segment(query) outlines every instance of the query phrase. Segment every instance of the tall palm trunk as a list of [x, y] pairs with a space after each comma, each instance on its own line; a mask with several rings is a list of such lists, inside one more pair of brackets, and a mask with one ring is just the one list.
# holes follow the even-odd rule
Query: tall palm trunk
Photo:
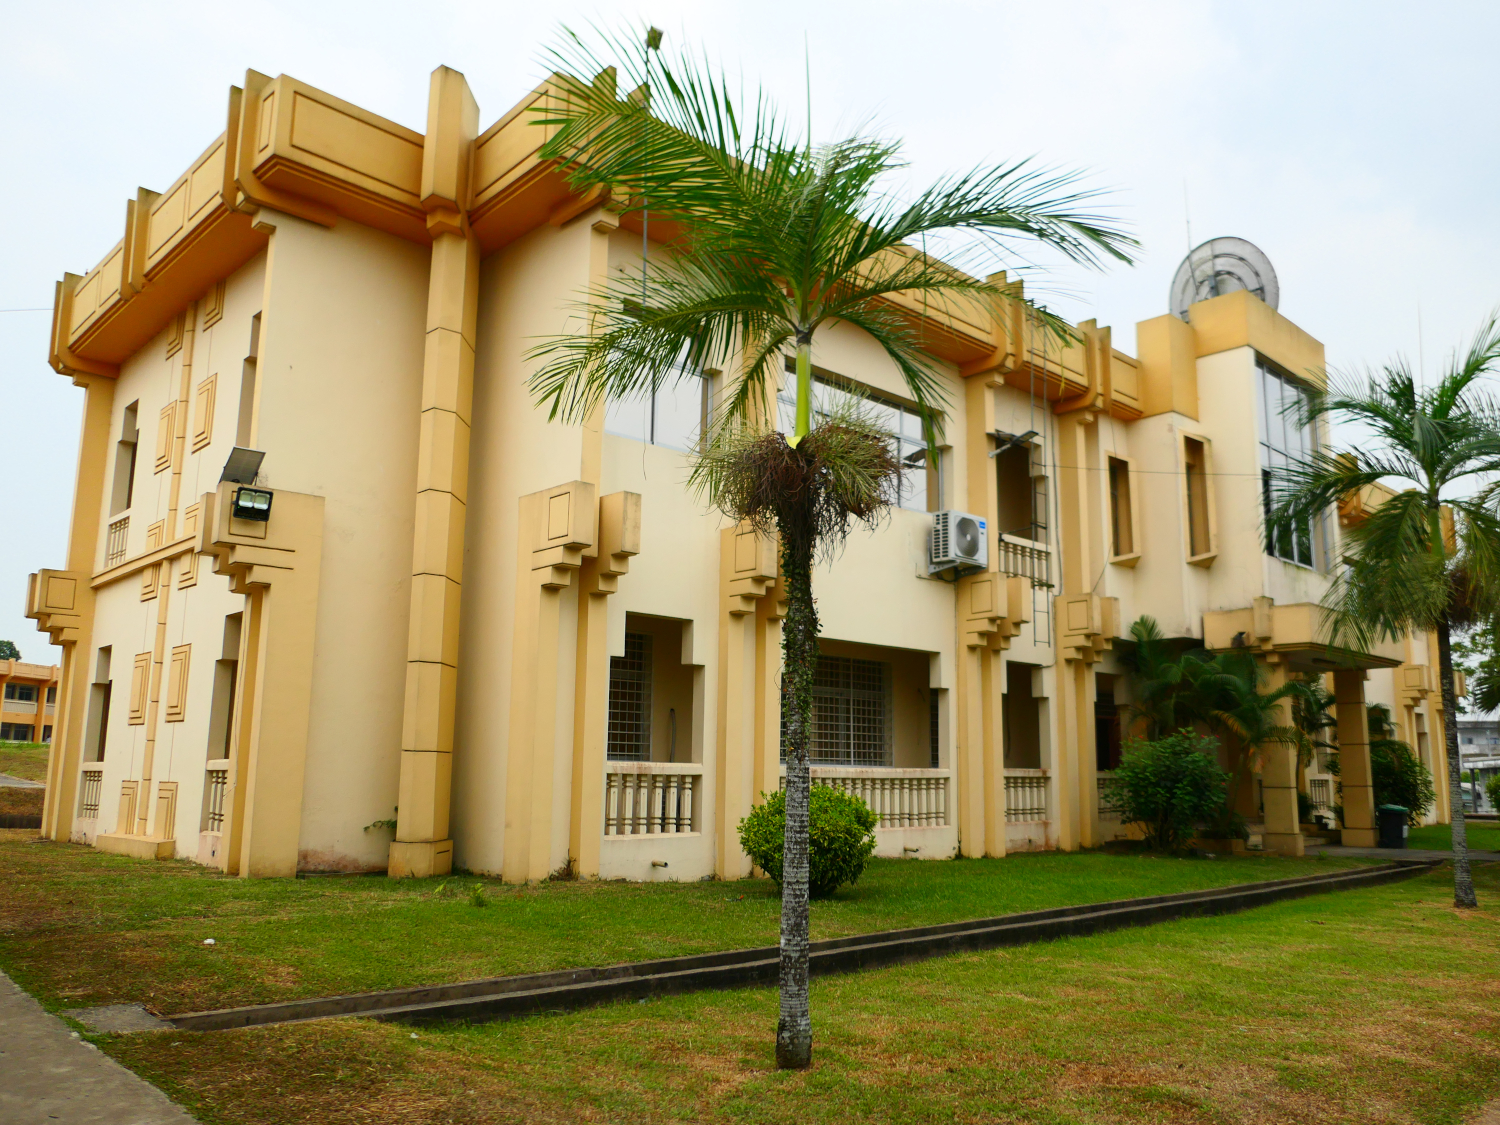
[[1444, 719], [1445, 747], [1449, 785], [1454, 878], [1455, 905], [1459, 907], [1477, 907], [1477, 900], [1469, 864], [1461, 781], [1461, 762], [1459, 748], [1456, 701], [1449, 620], [1446, 614], [1439, 623], [1437, 630], [1439, 651], [1440, 679]]
[[801, 505], [791, 505], [778, 520], [781, 535], [782, 571], [787, 593], [787, 611], [783, 634], [784, 662], [783, 677], [787, 725], [785, 815], [780, 946], [780, 1007], [776, 1047], [776, 1065], [783, 1070], [809, 1067], [812, 1048], [809, 995], [809, 886], [810, 864], [809, 827], [810, 774], [809, 753], [819, 626], [812, 594], [812, 555], [811, 512], [803, 513]]

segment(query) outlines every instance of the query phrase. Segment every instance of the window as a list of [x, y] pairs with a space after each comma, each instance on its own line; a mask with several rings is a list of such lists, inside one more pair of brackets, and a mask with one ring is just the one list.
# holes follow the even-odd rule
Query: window
[[1111, 456], [1108, 460], [1109, 483], [1111, 507], [1112, 554], [1117, 557], [1135, 554], [1133, 515], [1129, 463]]
[[49, 744], [52, 740], [52, 735], [53, 727], [49, 725], [43, 727], [43, 732], [42, 741]]
[[1096, 771], [1101, 772], [1113, 772], [1120, 764], [1122, 744], [1122, 732], [1119, 708], [1114, 693], [1114, 676], [1096, 673], [1095, 731]]
[[236, 446], [251, 448], [254, 435], [254, 421], [258, 357], [261, 323], [261, 313], [256, 313], [251, 320], [249, 352], [242, 364], [242, 377], [236, 424]]
[[652, 393], [628, 399], [611, 399], [606, 403], [605, 432], [639, 441], [691, 453], [697, 446], [709, 414], [709, 382], [703, 376], [683, 366], [670, 371]]
[[25, 724], [0, 723], [0, 741], [32, 742], [34, 726]]
[[36, 702], [36, 685], [11, 683], [5, 685], [4, 697], [5, 701]]
[[57, 688], [52, 686], [47, 689], [46, 700], [46, 704], [55, 704]]
[[1190, 561], [1211, 560], [1213, 545], [1209, 488], [1209, 459], [1207, 442], [1191, 437], [1184, 437], [1184, 460]]
[[139, 401], [126, 406], [123, 416], [120, 439], [117, 443], [111, 497], [111, 516], [131, 507], [133, 499], [133, 487], [136, 465], [136, 453], [139, 436], [137, 422]]
[[[935, 509], [941, 502], [941, 492], [936, 471], [929, 466], [928, 445], [923, 435], [920, 416], [911, 408], [848, 386], [842, 386], [815, 375], [813, 379], [813, 425], [838, 408], [856, 405], [877, 424], [893, 434], [902, 471], [899, 507], [923, 512]], [[784, 433], [791, 433], [795, 427], [796, 399], [795, 376], [789, 372], [777, 396], [779, 425]]]
[[997, 519], [1000, 533], [1037, 542], [1046, 542], [1046, 477], [1032, 475], [1034, 447], [1027, 445], [1011, 445], [999, 451], [994, 458], [997, 476]]
[[611, 658], [607, 722], [607, 756], [608, 760], [647, 761], [651, 759], [651, 685], [652, 639], [650, 634], [626, 632], [625, 656]]
[[90, 688], [84, 751], [84, 761], [99, 762], [104, 761], [108, 732], [108, 718], [112, 686], [110, 669], [112, 649], [109, 645], [99, 648], [96, 657], [96, 673]]
[[[878, 767], [890, 765], [888, 667], [884, 662], [820, 654], [814, 676], [813, 721], [809, 749], [811, 763]], [[782, 756], [784, 761], [786, 746], [785, 696], [782, 729]]]
[[[1317, 448], [1315, 426], [1301, 424], [1297, 411], [1308, 395], [1307, 390], [1291, 377], [1270, 367], [1263, 359], [1257, 362], [1258, 405], [1260, 416], [1260, 457], [1262, 476], [1263, 513], [1268, 522], [1273, 503], [1272, 478], [1276, 471], [1308, 460]], [[1272, 541], [1268, 538], [1267, 551], [1274, 557], [1306, 567], [1317, 567], [1322, 528], [1307, 524], [1281, 531]]]

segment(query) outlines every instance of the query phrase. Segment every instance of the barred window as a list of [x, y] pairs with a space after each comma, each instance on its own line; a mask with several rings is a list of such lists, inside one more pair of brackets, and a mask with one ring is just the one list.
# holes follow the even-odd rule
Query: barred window
[[[882, 767], [890, 764], [888, 671], [885, 663], [838, 656], [820, 655], [814, 675], [813, 726], [810, 743], [810, 759], [814, 764]], [[784, 705], [782, 725], [782, 756], [784, 761], [786, 746], [786, 710]]]
[[651, 674], [652, 640], [650, 634], [626, 633], [625, 656], [611, 658], [607, 726], [607, 758], [611, 760], [645, 761], [651, 758]]

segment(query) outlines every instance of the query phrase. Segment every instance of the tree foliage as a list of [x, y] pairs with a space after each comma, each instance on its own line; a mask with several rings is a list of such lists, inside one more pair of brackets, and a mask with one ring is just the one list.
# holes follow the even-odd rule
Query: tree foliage
[[[895, 495], [891, 436], [852, 415], [812, 425], [812, 348], [816, 334], [834, 323], [865, 334], [895, 367], [934, 450], [949, 376], [929, 351], [915, 306], [939, 315], [1021, 298], [992, 271], [1019, 261], [1010, 247], [1018, 240], [1044, 243], [1077, 262], [1126, 261], [1135, 243], [1112, 222], [1083, 208], [1097, 193], [1080, 188], [1077, 174], [1044, 169], [1025, 161], [959, 172], [910, 195], [891, 188], [902, 161], [897, 142], [860, 133], [822, 146], [795, 135], [767, 97], [736, 82], [692, 51], [659, 56], [621, 37], [600, 33], [592, 43], [568, 32], [548, 59], [555, 72], [532, 120], [549, 131], [540, 156], [563, 170], [574, 189], [664, 235], [665, 246], [584, 295], [569, 330], [543, 339], [532, 348], [531, 394], [555, 419], [577, 423], [596, 416], [606, 401], [640, 399], [683, 372], [714, 373], [714, 408], [692, 484], [729, 518], [778, 532], [787, 609], [783, 633], [786, 716], [786, 781], [778, 1067], [806, 1067], [812, 1058], [808, 993], [809, 749], [818, 623], [811, 587], [813, 557], [840, 540], [852, 521], [875, 522]], [[792, 433], [776, 434], [775, 394], [794, 356], [797, 394]], [[1028, 314], [1059, 336], [1071, 331], [1044, 310], [1028, 304]], [[928, 240], [959, 257], [930, 255]]]
[[0, 640], [0, 660], [21, 660], [21, 655], [20, 650], [12, 640]]
[[[810, 869], [809, 892], [814, 897], [829, 897], [840, 887], [858, 881], [876, 847], [875, 829], [879, 817], [861, 798], [818, 784], [811, 789], [809, 804]], [[780, 791], [766, 796], [737, 827], [742, 848], [768, 876], [780, 886], [783, 873], [783, 858], [786, 794]]]
[[1174, 852], [1184, 849], [1200, 824], [1219, 818], [1225, 803], [1229, 775], [1216, 762], [1217, 742], [1213, 739], [1185, 729], [1153, 741], [1135, 740], [1127, 744], [1115, 773], [1114, 790], [1122, 821], [1142, 827], [1147, 844], [1156, 850]]
[[1267, 543], [1315, 525], [1334, 506], [1354, 500], [1363, 507], [1366, 490], [1397, 488], [1346, 531], [1323, 607], [1331, 641], [1352, 651], [1369, 651], [1378, 640], [1398, 640], [1409, 633], [1436, 633], [1451, 811], [1456, 906], [1477, 905], [1469, 864], [1461, 793], [1452, 635], [1455, 628], [1500, 618], [1500, 406], [1481, 381], [1500, 368], [1500, 321], [1492, 313], [1464, 352], [1455, 352], [1435, 383], [1422, 383], [1403, 358], [1358, 375], [1338, 375], [1291, 405], [1301, 425], [1334, 418], [1365, 432], [1356, 447], [1316, 449], [1306, 460], [1274, 470], [1267, 485], [1272, 503], [1266, 526]]

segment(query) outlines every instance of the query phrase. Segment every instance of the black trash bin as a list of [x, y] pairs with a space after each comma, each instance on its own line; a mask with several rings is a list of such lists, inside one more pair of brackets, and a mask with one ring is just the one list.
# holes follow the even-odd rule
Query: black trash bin
[[1408, 810], [1403, 807], [1389, 804], [1379, 806], [1377, 810], [1379, 841], [1379, 848], [1406, 848]]

